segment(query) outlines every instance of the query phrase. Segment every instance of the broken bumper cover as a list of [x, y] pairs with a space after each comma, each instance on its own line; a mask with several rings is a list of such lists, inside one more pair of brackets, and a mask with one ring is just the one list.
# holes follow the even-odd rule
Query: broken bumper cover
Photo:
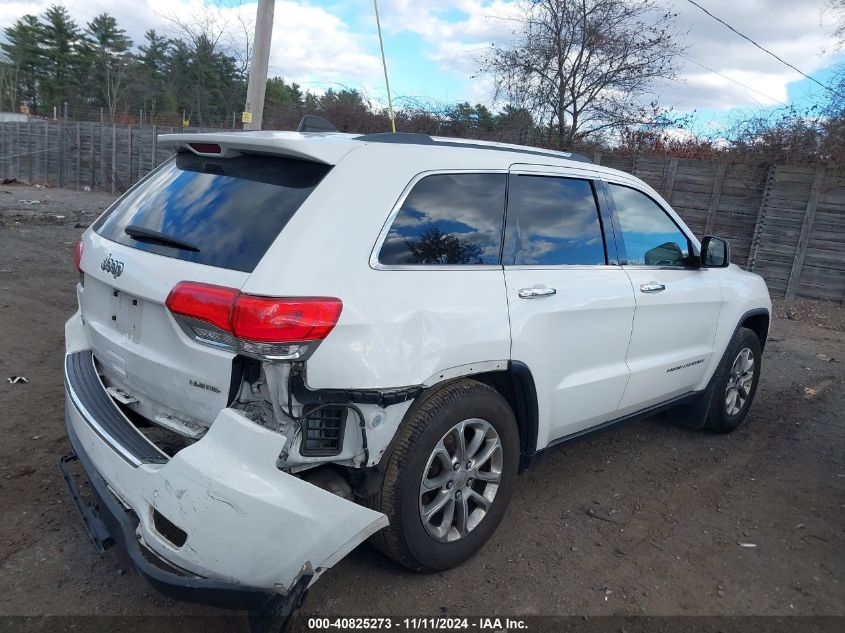
[[[142, 457], [113, 429], [100, 403], [90, 400], [100, 392], [79, 387], [92, 381], [91, 371], [103, 391], [90, 350], [74, 350], [70, 344], [65, 366], [66, 420], [71, 441], [98, 495], [111, 537], [125, 548], [141, 573], [162, 590], [178, 598], [227, 606], [226, 591], [244, 594], [230, 606], [246, 605], [271, 594], [288, 595], [313, 569], [309, 584], [387, 522], [386, 516], [334, 495], [277, 469], [275, 464], [286, 438], [256, 425], [232, 409], [223, 409], [206, 435], [171, 458], [153, 460]], [[120, 430], [141, 434], [112, 402], [111, 406], [129, 426]], [[182, 543], [161, 526], [174, 525], [185, 535]], [[75, 372], [90, 372], [83, 378]], [[74, 332], [67, 331], [69, 343]]]
[[70, 456], [62, 459], [62, 470], [92, 538], [100, 550], [103, 538], [109, 538], [125, 552], [138, 572], [152, 585], [162, 593], [176, 599], [226, 608], [254, 611], [263, 611], [275, 608], [281, 601], [286, 604], [288, 614], [297, 607], [313, 577], [313, 571], [307, 566], [288, 592], [282, 593], [269, 589], [239, 585], [234, 583], [195, 576], [174, 568], [143, 545], [136, 536], [138, 520], [134, 513], [124, 507], [109, 490], [106, 481], [99, 475], [82, 449], [70, 426], [68, 426], [69, 437], [75, 453], [87, 476], [94, 509], [79, 497], [78, 488], [67, 466]]

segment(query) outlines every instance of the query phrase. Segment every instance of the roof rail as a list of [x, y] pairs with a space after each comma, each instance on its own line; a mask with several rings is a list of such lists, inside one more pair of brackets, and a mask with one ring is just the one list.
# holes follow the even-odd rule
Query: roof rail
[[529, 154], [541, 156], [560, 158], [592, 164], [592, 160], [580, 154], [547, 149], [516, 146], [453, 141], [440, 138], [435, 139], [426, 134], [401, 132], [393, 133], [387, 132], [359, 135], [352, 139], [367, 142], [435, 146], [468, 148]]
[[304, 115], [301, 120], [296, 131], [302, 133], [316, 133], [339, 132], [326, 118], [314, 115]]

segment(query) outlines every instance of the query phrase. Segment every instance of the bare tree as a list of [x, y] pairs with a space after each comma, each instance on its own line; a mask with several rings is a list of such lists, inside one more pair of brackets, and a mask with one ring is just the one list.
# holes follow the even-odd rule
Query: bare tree
[[181, 48], [179, 52], [184, 59], [186, 66], [186, 85], [180, 86], [179, 91], [184, 95], [185, 101], [192, 103], [189, 119], [195, 114], [200, 126], [205, 123], [205, 115], [214, 89], [220, 78], [219, 62], [224, 59], [234, 68], [236, 61], [229, 47], [232, 41], [229, 25], [221, 10], [221, 2], [206, 4], [202, 10], [193, 12], [190, 18], [169, 17], [170, 30], [176, 37]]
[[523, 13], [511, 41], [502, 47], [494, 45], [481, 57], [482, 71], [494, 77], [496, 98], [531, 112], [540, 123], [548, 127], [561, 147], [569, 147], [602, 132], [653, 120], [661, 111], [656, 101], [646, 99], [656, 80], [674, 78], [673, 58], [683, 50], [673, 31], [674, 14], [661, 9], [656, 0], [521, 0]]
[[832, 16], [833, 27], [830, 31], [835, 40], [835, 44], [836, 50], [841, 50], [845, 44], [845, 0], [829, 0], [822, 13], [823, 20], [829, 12]]

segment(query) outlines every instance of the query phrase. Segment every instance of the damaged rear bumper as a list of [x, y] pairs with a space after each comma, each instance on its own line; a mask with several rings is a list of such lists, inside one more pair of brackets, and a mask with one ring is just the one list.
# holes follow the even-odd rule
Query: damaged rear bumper
[[385, 516], [321, 489], [275, 468], [285, 437], [256, 425], [231, 409], [223, 409], [205, 437], [169, 458], [139, 452], [146, 439], [110, 400], [106, 410], [90, 350], [79, 350], [66, 356], [66, 423], [73, 448], [88, 476], [102, 522], [111, 538], [125, 550], [140, 573], [159, 589], [175, 598], [233, 608], [261, 609], [285, 596], [294, 601], [312, 582], [373, 533], [388, 524]]
[[[128, 556], [136, 570], [152, 585], [162, 593], [176, 599], [226, 608], [261, 612], [276, 609], [290, 614], [299, 604], [313, 577], [313, 570], [306, 565], [288, 592], [282, 593], [270, 589], [240, 585], [234, 583], [196, 576], [175, 568], [146, 547], [137, 537], [138, 519], [134, 513], [123, 506], [109, 490], [106, 482], [97, 472], [80, 446], [72, 428], [68, 426], [69, 438], [75, 452], [61, 460], [61, 469], [75, 502], [81, 513], [89, 533], [97, 548], [102, 551], [113, 543], [119, 546]], [[85, 472], [89, 488], [90, 500], [83, 499], [80, 494], [78, 481], [68, 464], [74, 459], [78, 460]]]

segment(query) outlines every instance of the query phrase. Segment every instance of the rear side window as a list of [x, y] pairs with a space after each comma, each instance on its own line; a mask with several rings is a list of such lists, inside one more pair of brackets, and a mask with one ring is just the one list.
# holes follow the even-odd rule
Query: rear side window
[[301, 160], [260, 155], [246, 155], [230, 158], [205, 158], [187, 152], [179, 154], [124, 197], [93, 228], [104, 238], [135, 248], [166, 256], [212, 266], [251, 272], [287, 223], [329, 170], [330, 166]]
[[606, 263], [605, 249], [597, 205], [592, 184], [589, 180], [544, 176], [522, 175], [511, 175], [508, 197], [508, 209], [504, 256], [504, 265], [602, 265]]
[[385, 265], [499, 265], [504, 212], [506, 174], [473, 174], [438, 174], [425, 177], [416, 183], [405, 199], [392, 224], [379, 253], [378, 261]]

